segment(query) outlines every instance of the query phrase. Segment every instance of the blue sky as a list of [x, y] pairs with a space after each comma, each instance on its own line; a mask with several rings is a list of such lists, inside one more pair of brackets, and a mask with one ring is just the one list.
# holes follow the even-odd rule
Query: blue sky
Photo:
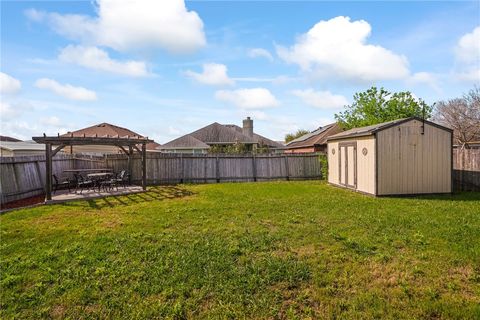
[[459, 96], [480, 82], [480, 2], [445, 2], [423, 1], [381, 2], [197, 1], [122, 1], [100, 0], [94, 3], [87, 1], [1, 1], [1, 67], [2, 77], [1, 134], [28, 139], [33, 135], [61, 133], [104, 122], [123, 126], [163, 143], [213, 122], [240, 124], [245, 116], [253, 116], [255, 131], [273, 139], [281, 140], [286, 133], [302, 128], [312, 130], [333, 120], [333, 115], [342, 110], [342, 106], [352, 102], [352, 95], [373, 85], [382, 86], [391, 91], [408, 90], [429, 103]]

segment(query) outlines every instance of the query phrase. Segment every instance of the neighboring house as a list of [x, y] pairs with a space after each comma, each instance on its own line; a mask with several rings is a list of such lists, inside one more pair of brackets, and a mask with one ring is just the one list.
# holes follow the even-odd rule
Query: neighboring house
[[337, 123], [333, 123], [319, 128], [311, 132], [291, 141], [288, 144], [287, 142], [284, 153], [306, 153], [321, 152], [326, 154], [327, 148], [327, 138], [335, 134], [339, 133], [343, 131]]
[[11, 137], [5, 136], [1, 136], [0, 134], [0, 141], [13, 142], [18, 142], [22, 141], [22, 140]]
[[453, 160], [452, 155], [452, 130], [432, 122], [413, 117], [348, 130], [328, 138], [328, 180], [330, 184], [348, 188], [364, 193], [378, 196], [447, 193], [452, 193]]
[[[143, 137], [143, 136], [126, 128], [121, 127], [107, 123], [101, 123], [96, 125], [71, 132], [69, 132], [60, 136], [89, 137], [139, 137]], [[95, 155], [124, 153], [121, 149], [114, 146], [96, 145], [85, 145], [83, 146], [72, 146], [64, 149], [66, 153], [81, 153]], [[160, 144], [154, 142], [146, 144], [147, 152], [160, 152], [159, 148]]]
[[0, 156], [3, 157], [31, 156], [45, 155], [45, 145], [33, 142], [15, 141], [4, 141], [0, 140]]
[[223, 125], [215, 122], [198, 130], [173, 140], [159, 147], [163, 152], [172, 153], [207, 153], [210, 148], [214, 146], [224, 147], [236, 144], [242, 144], [246, 147], [247, 151], [253, 151], [259, 148], [267, 148], [273, 150], [283, 148], [283, 145], [275, 141], [269, 139], [253, 132], [253, 120], [249, 117], [243, 121], [243, 127], [231, 124]]

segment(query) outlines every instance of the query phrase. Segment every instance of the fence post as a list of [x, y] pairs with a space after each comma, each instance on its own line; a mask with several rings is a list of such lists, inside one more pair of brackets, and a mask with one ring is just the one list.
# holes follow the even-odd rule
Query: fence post
[[257, 181], [257, 177], [256, 162], [256, 158], [254, 152], [252, 155], [252, 161], [253, 169], [252, 167], [253, 173], [253, 179], [255, 183]]
[[180, 179], [180, 183], [183, 184], [184, 182], [185, 175], [184, 168], [184, 162], [183, 155], [181, 152], [180, 157], [181, 172]]
[[289, 169], [288, 156], [286, 155], [284, 155], [285, 162], [286, 174], [286, 180], [289, 181], [290, 179], [289, 173]]
[[51, 152], [52, 152], [51, 148], [51, 144], [47, 143], [46, 145], [45, 143], [46, 151], [46, 178], [45, 176], [46, 182], [46, 200], [52, 200], [52, 159]]
[[204, 156], [204, 183], [205, 183], [209, 182], [207, 180], [207, 158], [208, 160], [207, 156]]
[[219, 158], [220, 157], [216, 156], [216, 182], [219, 183], [220, 181], [220, 173], [219, 162]]

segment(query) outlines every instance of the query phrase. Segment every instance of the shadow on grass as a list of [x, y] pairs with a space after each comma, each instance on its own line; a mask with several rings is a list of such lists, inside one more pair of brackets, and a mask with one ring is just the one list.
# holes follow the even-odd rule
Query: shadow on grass
[[86, 203], [91, 209], [99, 210], [106, 207], [128, 206], [133, 204], [137, 204], [145, 202], [161, 201], [171, 199], [181, 198], [193, 195], [193, 192], [179, 186], [171, 185], [167, 186], [161, 186], [149, 187], [146, 192], [113, 196], [109, 196], [104, 198], [91, 199], [82, 201], [75, 201], [63, 203], [64, 206], [77, 207], [84, 207]]
[[432, 200], [455, 201], [480, 201], [480, 192], [468, 191], [464, 191], [462, 192], [455, 192], [452, 194], [437, 194], [421, 195], [389, 196], [385, 198], [407, 199], [428, 200]]

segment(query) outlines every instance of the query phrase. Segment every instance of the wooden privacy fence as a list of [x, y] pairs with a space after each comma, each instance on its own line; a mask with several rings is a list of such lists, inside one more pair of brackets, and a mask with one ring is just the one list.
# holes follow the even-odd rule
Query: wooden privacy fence
[[[45, 164], [46, 166], [45, 156], [25, 156], [23, 157], [0, 157], [0, 203], [4, 203], [44, 194], [45, 184]], [[105, 168], [105, 162], [102, 157], [93, 157], [65, 155], [59, 154], [54, 157], [52, 161], [52, 172], [58, 177], [63, 177], [67, 176], [63, 170], [89, 168]]]
[[[321, 177], [321, 166], [317, 154], [287, 155], [193, 155], [171, 154], [147, 154], [147, 184], [182, 183], [206, 183], [252, 181], [317, 179]], [[24, 199], [30, 197], [44, 194], [45, 182], [45, 156], [0, 158], [0, 183], [1, 203]], [[82, 155], [64, 155], [58, 154], [52, 160], [52, 172], [59, 177], [66, 177], [64, 170], [90, 168], [109, 168], [116, 172], [126, 170], [132, 173], [132, 182], [141, 183], [142, 169], [141, 156], [133, 157], [129, 168], [128, 158], [124, 155], [109, 155], [105, 157], [90, 157]]]
[[460, 191], [480, 191], [480, 148], [470, 149], [461, 149], [455, 148], [453, 151], [454, 182], [454, 189]]
[[[293, 180], [316, 179], [321, 178], [321, 166], [317, 154], [288, 155], [284, 154], [260, 155], [214, 155], [168, 154], [147, 154], [147, 184], [178, 183], [201, 183], [255, 181], [280, 180]], [[131, 164], [132, 168], [128, 170], [128, 159], [122, 155], [109, 155], [106, 159], [107, 166], [115, 171], [126, 170], [132, 173], [132, 180], [137, 183], [141, 178], [141, 162], [139, 157], [134, 157]]]

